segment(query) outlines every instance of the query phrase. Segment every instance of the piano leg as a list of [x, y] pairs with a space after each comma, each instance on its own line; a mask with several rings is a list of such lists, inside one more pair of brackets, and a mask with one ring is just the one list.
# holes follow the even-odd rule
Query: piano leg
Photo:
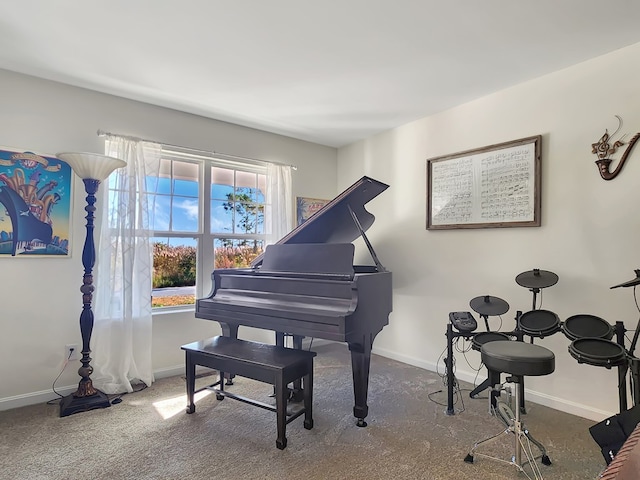
[[238, 339], [237, 338], [237, 337], [239, 325], [235, 324], [236, 325], [230, 325], [226, 323], [220, 322], [218, 323], [220, 324], [222, 331], [223, 335], [229, 337]]
[[[302, 378], [293, 381], [293, 388], [290, 394], [290, 400], [294, 402], [300, 402], [304, 400], [304, 395], [302, 383]], [[276, 345], [284, 347], [285, 345], [285, 338], [286, 334], [282, 332], [275, 332], [275, 337]], [[298, 349], [302, 349], [302, 342], [305, 336], [295, 335], [291, 335], [293, 339], [293, 348]]]
[[[293, 391], [292, 400], [296, 402], [300, 402], [304, 400], [304, 395], [302, 381], [302, 377], [293, 382]], [[302, 348], [302, 343], [304, 336], [297, 335], [293, 335], [293, 348], [301, 350]]]
[[293, 339], [293, 348], [302, 349], [302, 343], [304, 336], [292, 334], [288, 334], [281, 332], [275, 332], [275, 340], [277, 346], [285, 346], [285, 336], [290, 335]]
[[[230, 325], [226, 323], [219, 322], [222, 332], [224, 336], [233, 338], [238, 339], [238, 331], [239, 325], [235, 324], [236, 325]], [[233, 385], [233, 379], [236, 375], [225, 373], [226, 382], [224, 383], [227, 385]]]
[[367, 427], [365, 419], [368, 414], [368, 407], [367, 403], [369, 374], [371, 353], [371, 344], [365, 341], [361, 344], [353, 343], [348, 344], [351, 354], [353, 381], [354, 389], [355, 405], [353, 411], [357, 421], [356, 425], [359, 427]]

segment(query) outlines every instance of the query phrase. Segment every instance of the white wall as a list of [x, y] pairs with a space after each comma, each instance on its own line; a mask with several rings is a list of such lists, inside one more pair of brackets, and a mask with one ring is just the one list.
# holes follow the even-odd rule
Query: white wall
[[[293, 195], [332, 199], [336, 194], [337, 153], [335, 149], [102, 94], [0, 70], [0, 88], [2, 103], [0, 110], [0, 145], [51, 155], [61, 151], [103, 152], [104, 140], [95, 135], [98, 129], [211, 151], [216, 151], [296, 165], [298, 169], [293, 174]], [[78, 319], [83, 305], [80, 290], [83, 271], [81, 257], [85, 233], [84, 190], [81, 182], [77, 179], [75, 185], [71, 258], [57, 259], [0, 258], [0, 410], [52, 398], [51, 385], [63, 366], [65, 344], [81, 344]], [[218, 323], [194, 318], [193, 312], [155, 316], [153, 327], [153, 367], [158, 375], [179, 372], [184, 360], [180, 345], [219, 333]], [[65, 394], [77, 388], [79, 362], [72, 362], [56, 383], [57, 390]], [[265, 338], [266, 332], [245, 331], [243, 336]]]
[[[559, 284], [542, 291], [542, 307], [556, 312], [562, 320], [579, 312], [598, 315], [611, 323], [622, 320], [628, 329], [635, 329], [638, 316], [631, 289], [612, 290], [608, 287], [632, 278], [640, 264], [637, 239], [640, 235], [636, 209], [640, 199], [640, 151], [633, 152], [620, 176], [609, 183], [600, 178], [590, 149], [607, 127], [611, 133], [617, 125], [614, 115], [622, 116], [627, 139], [640, 130], [640, 99], [636, 82], [640, 75], [640, 48], [638, 44], [381, 134], [337, 151], [325, 147], [0, 70], [0, 145], [50, 154], [64, 150], [102, 152], [103, 140], [96, 136], [97, 128], [207, 150], [214, 150], [299, 165], [294, 175], [294, 194], [329, 199], [365, 173], [392, 186], [367, 206], [377, 219], [368, 234], [383, 264], [394, 273], [394, 309], [389, 324], [375, 340], [375, 352], [424, 368], [444, 370], [440, 356], [446, 345], [445, 334], [448, 312], [469, 309], [469, 300], [485, 293], [505, 299], [512, 307], [503, 318], [502, 331], [513, 328], [515, 311], [531, 309], [532, 293], [515, 283], [516, 274], [538, 267], [559, 274]], [[80, 182], [76, 182], [72, 257], [68, 259], [0, 259], [0, 409], [52, 398], [50, 386], [62, 366], [64, 345], [80, 342], [78, 320], [81, 307], [81, 243], [84, 238], [84, 197]], [[538, 134], [542, 134], [542, 227], [520, 228], [426, 231], [426, 159]], [[615, 370], [578, 364], [566, 351], [570, 341], [560, 333], [536, 342], [556, 353], [556, 371], [550, 376], [527, 379], [528, 399], [597, 420], [618, 412]], [[179, 345], [218, 332], [217, 324], [194, 318], [192, 313], [157, 316], [154, 320], [154, 368], [158, 374], [177, 372], [183, 360]], [[77, 365], [68, 367], [56, 384], [65, 394], [77, 385]], [[456, 373], [460, 379], [473, 381], [476, 375], [458, 352]], [[479, 354], [473, 351], [466, 354], [472, 366], [479, 365]], [[491, 327], [496, 329], [500, 320], [491, 318]], [[367, 262], [360, 244], [358, 255]]]
[[[516, 310], [532, 310], [532, 292], [514, 282], [517, 274], [536, 268], [553, 271], [560, 277], [558, 285], [542, 290], [543, 308], [556, 312], [562, 321], [573, 314], [586, 313], [600, 316], [612, 324], [623, 320], [627, 329], [636, 329], [638, 316], [631, 288], [610, 290], [612, 286], [635, 277], [633, 269], [640, 267], [640, 222], [637, 211], [640, 200], [640, 147], [635, 149], [619, 177], [609, 183], [600, 178], [591, 149], [607, 127], [612, 134], [618, 125], [614, 115], [622, 116], [627, 140], [640, 130], [640, 44], [632, 46], [401, 127], [338, 150], [339, 191], [364, 173], [392, 186], [367, 207], [378, 218], [368, 233], [382, 263], [394, 273], [394, 309], [389, 324], [377, 338], [373, 351], [416, 365], [445, 372], [440, 356], [446, 346], [446, 327], [449, 311], [469, 310], [469, 300], [481, 295], [499, 296], [512, 306], [503, 318], [502, 331], [513, 329]], [[542, 227], [431, 231], [426, 231], [426, 159], [540, 134], [542, 135]], [[618, 412], [617, 370], [578, 364], [568, 353], [569, 340], [561, 333], [535, 342], [552, 350], [556, 356], [556, 371], [551, 375], [526, 380], [529, 399], [596, 420]], [[466, 364], [461, 353], [457, 353], [457, 376], [473, 382], [476, 372]], [[480, 364], [480, 353], [473, 351], [466, 355], [473, 367]], [[498, 329], [499, 318], [491, 317], [491, 328]], [[484, 369], [478, 377], [477, 383], [486, 377]], [[625, 147], [613, 158], [618, 160]]]

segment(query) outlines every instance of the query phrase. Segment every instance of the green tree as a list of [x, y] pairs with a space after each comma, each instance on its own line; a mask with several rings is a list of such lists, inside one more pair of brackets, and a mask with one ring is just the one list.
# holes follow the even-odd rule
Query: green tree
[[[234, 213], [234, 227], [241, 229], [242, 233], [248, 234], [257, 232], [259, 226], [262, 226], [264, 222], [264, 205], [255, 203], [253, 199], [255, 195], [255, 189], [244, 187], [236, 189], [236, 193], [230, 193], [226, 195], [227, 201], [223, 203], [223, 210]], [[258, 250], [258, 240], [252, 240], [254, 250]], [[249, 240], [241, 240], [240, 245], [246, 246]]]

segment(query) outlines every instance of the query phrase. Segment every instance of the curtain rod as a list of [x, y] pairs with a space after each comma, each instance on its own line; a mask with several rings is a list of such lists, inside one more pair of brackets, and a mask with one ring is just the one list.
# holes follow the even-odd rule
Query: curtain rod
[[179, 145], [163, 143], [158, 141], [145, 139], [133, 136], [113, 133], [98, 129], [96, 134], [101, 137], [106, 136], [115, 136], [135, 141], [140, 141], [160, 144], [165, 147], [181, 149], [203, 154], [222, 156], [235, 159], [252, 161], [254, 162], [269, 163], [291, 167], [293, 170], [297, 170], [297, 166], [273, 161], [267, 161], [255, 158], [241, 156], [219, 152], [203, 150]]

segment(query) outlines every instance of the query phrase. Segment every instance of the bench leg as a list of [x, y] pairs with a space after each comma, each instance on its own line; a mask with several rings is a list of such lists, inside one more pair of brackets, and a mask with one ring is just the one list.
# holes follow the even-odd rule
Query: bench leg
[[195, 412], [194, 394], [195, 390], [195, 376], [196, 366], [194, 362], [192, 361], [190, 353], [186, 351], [186, 379], [187, 401], [187, 405], [186, 412], [189, 414]]
[[304, 428], [309, 430], [313, 428], [312, 406], [313, 402], [313, 361], [309, 361], [308, 368], [309, 373], [304, 376], [303, 383], [304, 405], [305, 413], [304, 424], [303, 422]]
[[287, 419], [286, 414], [288, 391], [287, 385], [284, 382], [282, 376], [278, 376], [275, 383], [276, 395], [277, 434], [276, 445], [278, 449], [282, 450], [287, 447], [286, 430]]

